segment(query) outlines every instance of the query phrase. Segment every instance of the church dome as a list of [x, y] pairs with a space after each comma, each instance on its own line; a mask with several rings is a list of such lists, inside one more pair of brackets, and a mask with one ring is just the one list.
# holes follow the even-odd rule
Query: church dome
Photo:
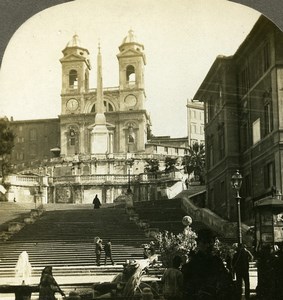
[[81, 47], [81, 43], [79, 38], [77, 34], [76, 33], [68, 43], [66, 46], [67, 47]]
[[131, 28], [128, 32], [127, 36], [123, 39], [121, 46], [119, 47], [120, 51], [122, 51], [126, 48], [124, 46], [126, 45], [127, 48], [133, 48], [140, 51], [143, 50], [144, 50], [144, 46], [137, 41], [137, 38], [132, 29]]
[[137, 43], [137, 39], [135, 35], [134, 36], [134, 32], [132, 29], [128, 31], [128, 35], [123, 39], [122, 44], [127, 43]]
[[75, 54], [83, 57], [86, 58], [88, 57], [89, 51], [81, 46], [81, 42], [77, 34], [75, 34], [72, 38], [67, 44], [64, 50], [62, 51], [65, 57], [66, 56], [71, 54]]

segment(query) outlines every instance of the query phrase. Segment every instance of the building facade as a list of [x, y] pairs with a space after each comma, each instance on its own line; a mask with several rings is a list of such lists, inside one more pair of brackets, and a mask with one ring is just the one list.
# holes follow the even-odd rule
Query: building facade
[[[166, 156], [178, 157], [185, 155], [186, 150], [184, 145], [168, 145], [160, 147], [147, 142], [150, 135], [151, 122], [145, 107], [146, 97], [144, 83], [144, 70], [146, 63], [146, 59], [143, 45], [138, 42], [131, 29], [120, 45], [117, 56], [119, 68], [119, 85], [115, 87], [103, 87], [102, 56], [98, 47], [96, 70], [97, 74], [97, 88], [90, 88], [89, 84], [91, 65], [89, 59], [89, 51], [82, 46], [76, 34], [62, 51], [63, 56], [60, 60], [62, 68], [61, 111], [58, 119], [11, 121], [11, 126], [16, 136], [16, 144], [12, 154], [12, 162], [16, 171], [20, 171], [38, 176], [34, 182], [40, 186], [40, 190], [44, 190], [48, 202], [73, 203], [91, 203], [94, 194], [98, 194], [103, 203], [111, 203], [128, 189], [130, 184], [133, 191], [138, 188], [139, 198], [146, 199], [152, 194], [151, 181], [156, 179], [146, 180], [140, 185], [138, 174], [142, 174], [148, 158], [155, 158], [163, 162]], [[41, 178], [49, 177], [48, 185], [41, 185]], [[167, 176], [168, 185], [172, 185], [176, 180]], [[140, 178], [151, 178], [149, 175]], [[16, 193], [17, 189], [10, 193]]]
[[206, 158], [207, 206], [221, 216], [231, 220], [236, 220], [236, 205], [233, 192], [230, 185], [230, 178], [238, 168], [243, 177], [243, 182], [241, 190], [241, 209], [243, 221], [252, 222], [254, 202], [269, 195], [275, 188], [282, 191], [283, 170], [282, 166], [283, 124], [282, 90], [283, 86], [283, 33], [271, 22], [263, 16], [261, 16], [247, 37], [232, 57], [218, 56], [209, 71], [197, 92], [194, 98], [204, 102]]
[[188, 143], [190, 146], [194, 144], [195, 143], [201, 144], [205, 144], [204, 137], [204, 107], [203, 102], [196, 100], [187, 100], [187, 119], [188, 139]]

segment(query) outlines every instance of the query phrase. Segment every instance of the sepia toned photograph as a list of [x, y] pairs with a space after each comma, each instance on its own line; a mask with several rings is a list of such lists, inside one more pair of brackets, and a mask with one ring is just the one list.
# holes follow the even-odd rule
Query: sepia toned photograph
[[0, 1], [0, 275], [0, 299], [32, 300], [79, 299], [172, 300], [283, 299], [283, 224], [282, 220], [283, 202], [283, 22], [280, 17], [283, 7], [280, 1], [170, 0], [30, 0]]

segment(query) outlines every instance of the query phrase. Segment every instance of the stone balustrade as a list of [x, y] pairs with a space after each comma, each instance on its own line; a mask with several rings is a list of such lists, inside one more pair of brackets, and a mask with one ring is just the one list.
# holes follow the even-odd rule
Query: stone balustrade
[[[201, 208], [194, 205], [189, 199], [184, 196], [182, 199], [182, 207], [192, 218], [197, 220], [203, 223], [216, 232], [220, 233], [226, 238], [235, 238], [237, 230], [237, 223], [228, 221], [223, 219], [210, 210], [205, 208]], [[247, 234], [250, 227], [243, 223], [241, 224], [243, 236], [244, 241], [249, 244], [251, 242], [251, 238]]]
[[44, 209], [40, 208], [36, 209], [32, 209], [30, 212], [30, 216], [29, 217], [25, 217], [22, 222], [9, 222], [8, 225], [8, 231], [4, 231], [0, 232], [0, 240], [5, 241], [6, 241], [14, 234], [20, 231], [24, 226], [28, 224], [32, 224], [44, 213]]
[[12, 233], [15, 233], [21, 230], [25, 225], [23, 222], [10, 222], [8, 225], [8, 231]]

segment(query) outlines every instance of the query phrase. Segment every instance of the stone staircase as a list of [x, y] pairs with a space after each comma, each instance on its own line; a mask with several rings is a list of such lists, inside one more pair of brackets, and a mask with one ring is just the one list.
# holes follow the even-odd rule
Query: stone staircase
[[[145, 231], [136, 225], [126, 213], [124, 208], [112, 206], [105, 206], [95, 211], [92, 205], [79, 205], [49, 204], [44, 207], [45, 211], [35, 223], [25, 225], [22, 230], [12, 236], [8, 241], [0, 243], [0, 285], [16, 283], [14, 269], [19, 255], [23, 250], [28, 252], [30, 262], [33, 268], [31, 284], [38, 284], [42, 269], [48, 265], [52, 265], [54, 276], [63, 289], [67, 293], [75, 288], [89, 292], [92, 284], [96, 282], [111, 281], [114, 276], [122, 270], [122, 264], [128, 259], [143, 259], [143, 249], [142, 244], [149, 242], [153, 237], [145, 237]], [[135, 204], [135, 212], [139, 215], [139, 219], [145, 220], [150, 226], [157, 228], [161, 231], [167, 230], [177, 234], [183, 231], [182, 217], [186, 215], [181, 208], [181, 199], [170, 199], [151, 202], [141, 202]], [[94, 239], [97, 235], [104, 240], [112, 239], [113, 257], [116, 264], [97, 267], [95, 263]], [[193, 219], [192, 229], [196, 231], [205, 225]], [[250, 270], [252, 278], [256, 278], [256, 267], [252, 264]], [[8, 211], [0, 209], [0, 217]], [[38, 295], [34, 293], [32, 299], [37, 299]], [[14, 299], [8, 298], [1, 294], [1, 299]], [[27, 209], [23, 209], [23, 215], [27, 214]], [[20, 213], [17, 217], [20, 221]]]
[[[182, 223], [182, 220], [185, 215], [188, 215], [181, 209], [181, 199], [176, 198], [174, 199], [170, 199], [154, 201], [147, 201], [143, 202], [135, 203], [135, 210], [139, 217], [139, 218], [144, 220], [148, 223], [150, 227], [157, 228], [161, 231], [167, 231], [172, 232], [175, 234], [182, 233], [185, 227]], [[202, 228], [206, 226], [200, 222], [194, 219], [191, 227], [195, 232]]]
[[[88, 277], [91, 282], [101, 281], [101, 277], [109, 279], [122, 270], [122, 263], [129, 259], [139, 259], [143, 258], [143, 249], [142, 244], [146, 243], [150, 240], [145, 237], [144, 231], [138, 227], [135, 223], [130, 221], [128, 216], [123, 208], [111, 207], [106, 207], [94, 210], [92, 205], [78, 205], [74, 206], [64, 205], [46, 205], [45, 211], [35, 223], [25, 225], [22, 230], [10, 237], [9, 240], [0, 244], [0, 280], [1, 284], [6, 284], [14, 279], [14, 270], [19, 254], [23, 251], [27, 251], [33, 270], [32, 276], [34, 282], [39, 282], [40, 273], [45, 266], [50, 265], [54, 266], [54, 275], [58, 277]], [[95, 256], [94, 237], [98, 236], [105, 241], [111, 238], [113, 257], [115, 262], [114, 266], [107, 265], [98, 267], [95, 263]], [[4, 213], [0, 209], [0, 214]], [[102, 263], [104, 258], [102, 254]]]

